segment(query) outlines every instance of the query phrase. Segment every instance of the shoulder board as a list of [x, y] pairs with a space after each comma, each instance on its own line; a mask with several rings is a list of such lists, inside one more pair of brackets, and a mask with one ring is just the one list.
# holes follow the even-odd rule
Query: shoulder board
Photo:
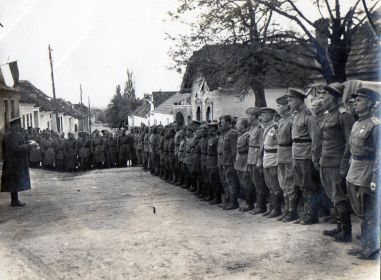
[[346, 112], [346, 109], [343, 107], [339, 107], [339, 112], [342, 114]]
[[374, 125], [380, 125], [381, 123], [380, 119], [379, 119], [376, 117], [372, 117], [371, 120]]
[[326, 111], [322, 114], [326, 115], [330, 112]]

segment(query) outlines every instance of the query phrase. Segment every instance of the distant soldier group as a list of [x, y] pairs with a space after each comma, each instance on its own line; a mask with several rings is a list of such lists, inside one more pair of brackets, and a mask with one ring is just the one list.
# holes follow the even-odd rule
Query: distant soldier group
[[136, 165], [136, 158], [132, 134], [126, 134], [126, 129], [120, 129], [114, 134], [106, 130], [102, 130], [102, 135], [97, 129], [91, 134], [80, 131], [76, 140], [73, 133], [68, 133], [68, 138], [66, 138], [64, 133], [59, 134], [53, 131], [45, 130], [41, 132], [37, 129], [33, 128], [29, 128], [26, 134], [27, 140], [33, 140], [39, 144], [32, 148], [29, 153], [29, 166], [36, 168], [41, 167], [50, 170], [74, 172], [72, 171], [85, 171], [97, 168], [107, 168], [132, 166]]
[[[326, 216], [325, 221], [336, 223], [337, 227], [331, 230], [326, 230], [322, 233], [338, 242], [352, 242], [352, 227], [350, 214], [354, 212], [362, 221], [361, 230], [361, 247], [352, 249], [347, 252], [362, 259], [373, 258], [379, 249], [379, 216], [377, 200], [379, 191], [376, 187], [378, 148], [379, 119], [375, 116], [375, 107], [381, 96], [370, 88], [360, 88], [352, 97], [352, 107], [345, 108], [342, 102], [344, 87], [340, 82], [320, 87], [318, 98], [312, 101], [310, 112], [305, 103], [307, 95], [303, 90], [290, 88], [287, 94], [276, 99], [277, 109], [252, 107], [246, 110], [247, 118], [236, 118], [225, 114], [217, 121], [206, 122], [192, 121], [183, 127], [177, 122], [164, 126], [160, 125], [148, 127], [144, 125], [133, 130], [134, 145], [138, 165], [169, 183], [179, 186], [192, 192], [203, 201], [213, 205], [218, 204], [224, 210], [238, 209], [243, 212], [277, 219], [277, 221], [290, 222], [306, 225], [311, 225], [319, 222], [319, 217]], [[297, 211], [300, 204], [304, 207], [303, 211]]]

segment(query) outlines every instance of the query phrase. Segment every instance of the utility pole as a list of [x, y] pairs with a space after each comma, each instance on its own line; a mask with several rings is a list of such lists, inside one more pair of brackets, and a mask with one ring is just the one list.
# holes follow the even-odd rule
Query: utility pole
[[52, 50], [49, 43], [48, 48], [49, 52], [49, 56], [51, 72], [52, 87], [53, 93], [53, 103], [56, 120], [57, 132], [60, 132], [60, 124], [58, 115], [57, 106], [55, 90], [54, 76], [53, 71], [53, 64], [51, 52]]
[[83, 104], [82, 101], [82, 87], [80, 83], [80, 104], [82, 105]]
[[88, 96], [88, 114], [89, 118], [88, 116], [89, 120], [89, 132], [91, 135], [91, 111], [90, 107], [91, 109], [90, 104], [90, 99]]

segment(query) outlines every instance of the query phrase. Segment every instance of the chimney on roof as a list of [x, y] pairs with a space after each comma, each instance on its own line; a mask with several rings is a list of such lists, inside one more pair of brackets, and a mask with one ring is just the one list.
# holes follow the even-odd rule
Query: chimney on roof
[[329, 37], [329, 19], [322, 18], [314, 22], [315, 26], [316, 26], [315, 31], [315, 35], [318, 42], [326, 51], [328, 49]]

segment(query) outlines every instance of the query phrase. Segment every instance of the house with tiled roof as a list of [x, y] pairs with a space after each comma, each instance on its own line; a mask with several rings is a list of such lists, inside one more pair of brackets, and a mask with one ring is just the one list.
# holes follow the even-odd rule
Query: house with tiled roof
[[[203, 121], [208, 121], [217, 120], [222, 114], [230, 114], [239, 117], [246, 116], [245, 111], [248, 108], [256, 105], [256, 97], [252, 85], [247, 82], [252, 76], [249, 69], [244, 67], [238, 67], [243, 57], [249, 57], [251, 50], [247, 46], [235, 45], [216, 45], [212, 46], [205, 46], [198, 51], [194, 52], [188, 63], [180, 89], [180, 94], [190, 94], [189, 103], [192, 119]], [[288, 87], [304, 87], [310, 83], [310, 71], [305, 70], [301, 71], [298, 67], [292, 64], [282, 63], [277, 63], [269, 63], [267, 71], [262, 81], [264, 88], [264, 93], [267, 104], [267, 106], [275, 108], [276, 104], [275, 100], [286, 93]], [[277, 51], [277, 56], [297, 60], [304, 60], [300, 62], [305, 64], [305, 58], [287, 52], [287, 48], [291, 48], [293, 46], [286, 46]], [[181, 106], [176, 109], [180, 110]]]
[[128, 118], [128, 122], [129, 126], [133, 127], [135, 126], [139, 126], [142, 124], [144, 124], [148, 126], [150, 125], [150, 113], [153, 108], [153, 105], [151, 101], [149, 101], [145, 100], [143, 104], [134, 111]]
[[[151, 113], [150, 120], [150, 124], [157, 125], [166, 125], [173, 122], [176, 119], [176, 114], [179, 113], [176, 106], [183, 105], [187, 105], [190, 101], [190, 94], [184, 93], [186, 94], [181, 94], [177, 92], [154, 109]], [[187, 123], [187, 121], [191, 115], [190, 109], [189, 111], [182, 114], [182, 123]]]

